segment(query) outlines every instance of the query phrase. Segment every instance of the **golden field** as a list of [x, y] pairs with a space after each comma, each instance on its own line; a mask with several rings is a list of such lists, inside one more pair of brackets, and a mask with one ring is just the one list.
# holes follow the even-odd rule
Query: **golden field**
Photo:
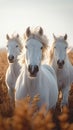
[[[8, 93], [7, 88], [5, 82], [5, 76], [6, 70], [8, 66], [7, 58], [6, 53], [5, 51], [0, 51], [0, 130], [73, 130], [73, 86], [71, 86], [71, 89], [69, 95], [69, 107], [64, 107], [61, 113], [60, 108], [60, 99], [58, 102], [56, 110], [50, 110], [46, 115], [46, 109], [44, 105], [43, 105], [39, 111], [37, 108], [37, 102], [39, 101], [39, 97], [37, 96], [34, 97], [33, 101], [31, 101], [31, 98], [29, 96], [24, 99], [23, 101], [19, 102], [17, 106], [15, 108], [15, 102], [11, 102]], [[72, 65], [73, 63], [73, 53], [69, 53], [69, 57], [71, 61]], [[31, 106], [30, 104], [31, 102]]]

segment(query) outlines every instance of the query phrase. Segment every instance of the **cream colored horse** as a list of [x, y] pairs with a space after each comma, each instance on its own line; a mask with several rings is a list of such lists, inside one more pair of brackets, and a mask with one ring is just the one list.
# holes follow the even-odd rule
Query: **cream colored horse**
[[14, 90], [16, 81], [18, 76], [20, 72], [20, 68], [21, 68], [18, 62], [17, 56], [19, 55], [22, 49], [22, 44], [19, 36], [17, 33], [17, 36], [12, 36], [12, 38], [10, 38], [8, 34], [6, 35], [7, 41], [7, 56], [9, 64], [8, 68], [6, 72], [6, 80], [5, 78], [8, 89], [9, 94], [12, 99], [14, 99]]
[[31, 33], [30, 28], [27, 28], [25, 38], [26, 36], [24, 48], [22, 52], [22, 56], [21, 54], [20, 59], [22, 62], [22, 69], [20, 74], [16, 82], [16, 92], [15, 96], [16, 100], [18, 100], [22, 99], [26, 96], [29, 95], [32, 99], [35, 95], [39, 94], [40, 96], [40, 100], [38, 104], [39, 107], [44, 104], [48, 105], [47, 106], [47, 109], [49, 109], [56, 106], [56, 104], [58, 97], [58, 89], [56, 76], [54, 70], [54, 69], [47, 65], [42, 65], [42, 61], [48, 46], [48, 42], [47, 37], [43, 34], [43, 30], [40, 26], [40, 29], [32, 32]]
[[61, 105], [64, 106], [64, 105], [68, 105], [68, 100], [70, 85], [72, 83], [73, 79], [73, 68], [69, 60], [67, 53], [68, 44], [67, 41], [67, 35], [63, 36], [57, 37], [54, 35], [53, 34], [54, 38], [54, 42], [51, 47], [50, 52], [49, 60], [49, 64], [53, 67], [55, 71], [57, 76], [58, 88], [62, 90], [63, 98]]

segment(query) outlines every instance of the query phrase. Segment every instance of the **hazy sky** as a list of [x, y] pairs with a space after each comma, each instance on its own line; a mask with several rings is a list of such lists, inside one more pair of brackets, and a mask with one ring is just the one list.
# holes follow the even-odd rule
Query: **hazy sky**
[[53, 40], [52, 33], [55, 33], [55, 35], [64, 35], [66, 32], [68, 35], [68, 41], [70, 45], [73, 45], [73, 0], [0, 0], [0, 47], [3, 46], [5, 46], [6, 40], [6, 35], [7, 33], [11, 35], [12, 33], [16, 32], [20, 34], [22, 37], [22, 35], [25, 31], [28, 26], [32, 27], [41, 26], [42, 26], [46, 34], [49, 38], [50, 45]]

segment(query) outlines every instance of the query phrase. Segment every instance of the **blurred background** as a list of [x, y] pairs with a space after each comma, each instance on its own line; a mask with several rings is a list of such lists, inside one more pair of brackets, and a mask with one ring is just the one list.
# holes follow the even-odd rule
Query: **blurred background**
[[53, 33], [55, 33], [55, 35], [64, 35], [66, 32], [68, 35], [68, 40], [69, 46], [73, 46], [73, 0], [0, 0], [0, 48], [3, 47], [5, 47], [6, 41], [6, 35], [7, 33], [11, 35], [13, 33], [18, 33], [22, 36], [28, 26], [32, 27], [41, 26], [42, 26], [45, 32], [49, 39], [49, 43], [51, 44], [53, 40], [52, 32]]

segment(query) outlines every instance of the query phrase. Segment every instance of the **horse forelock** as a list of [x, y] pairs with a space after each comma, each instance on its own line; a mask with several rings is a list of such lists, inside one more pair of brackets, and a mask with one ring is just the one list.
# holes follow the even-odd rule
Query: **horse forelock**
[[44, 35], [40, 35], [37, 30], [38, 29], [36, 29], [32, 31], [29, 37], [28, 38], [25, 33], [25, 37], [25, 42], [28, 40], [32, 38], [39, 40], [42, 44], [44, 48], [47, 48], [48, 46], [48, 40], [47, 36], [43, 34]]
[[64, 43], [68, 45], [67, 41], [64, 39], [64, 36], [60, 36], [56, 38], [54, 42], [55, 45], [57, 43], [55, 42], [60, 42]]
[[[14, 36], [12, 36], [8, 41], [16, 41], [19, 46], [20, 50], [22, 50], [23, 46], [20, 38], [18, 38]], [[9, 43], [10, 42], [8, 42], [8, 43]]]

